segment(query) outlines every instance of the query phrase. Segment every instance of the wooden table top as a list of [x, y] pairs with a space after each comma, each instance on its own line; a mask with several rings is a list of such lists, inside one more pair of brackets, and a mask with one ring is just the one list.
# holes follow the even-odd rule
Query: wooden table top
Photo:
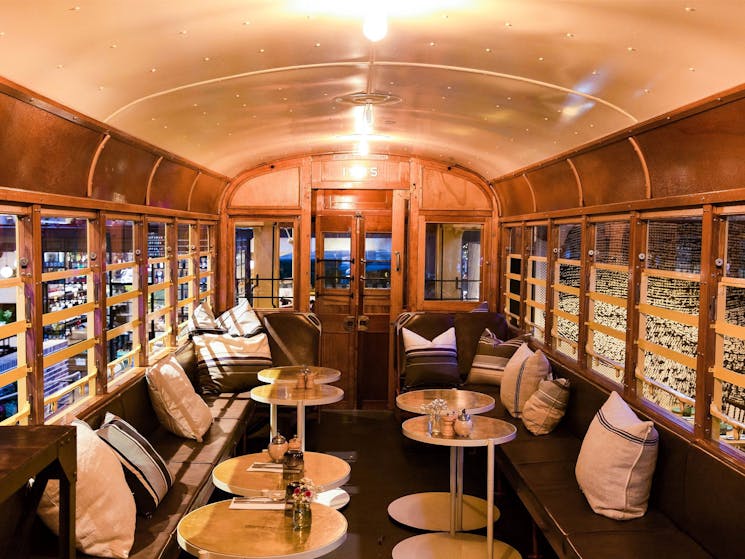
[[250, 392], [251, 398], [259, 402], [269, 404], [292, 406], [298, 405], [309, 406], [328, 404], [337, 402], [343, 399], [344, 394], [343, 390], [335, 386], [331, 386], [326, 384], [317, 384], [311, 388], [298, 388], [288, 383], [262, 385], [254, 388]]
[[448, 437], [431, 435], [427, 429], [429, 416], [420, 416], [409, 419], [403, 422], [402, 429], [405, 436], [417, 441], [442, 446], [459, 446], [466, 447], [485, 446], [491, 444], [501, 444], [513, 440], [516, 436], [516, 427], [508, 422], [501, 420], [477, 415], [472, 417], [474, 427], [472, 433], [467, 437], [452, 436]]
[[399, 394], [396, 399], [396, 403], [399, 408], [405, 411], [423, 414], [422, 405], [428, 404], [437, 399], [441, 399], [446, 402], [450, 410], [459, 411], [465, 408], [469, 414], [479, 414], [492, 410], [495, 405], [495, 399], [489, 395], [473, 391], [451, 388], [453, 389], [433, 389], [413, 390]]
[[229, 509], [231, 501], [227, 500], [210, 504], [190, 512], [178, 523], [177, 534], [179, 545], [190, 554], [198, 556], [200, 551], [206, 551], [210, 559], [258, 559], [273, 558], [312, 559], [327, 554], [342, 544], [346, 537], [347, 522], [344, 516], [334, 509], [315, 503], [311, 503], [312, 521], [310, 529], [298, 531], [293, 530], [291, 517], [281, 510]]
[[[293, 382], [297, 382], [297, 375], [303, 368], [303, 366], [281, 366], [264, 369], [258, 373], [257, 377], [259, 381], [268, 383]], [[305, 366], [309, 371], [315, 374], [315, 382], [318, 384], [325, 384], [338, 381], [341, 377], [341, 372], [336, 369], [326, 367], [314, 366]]]
[[[262, 452], [239, 456], [224, 461], [214, 468], [212, 475], [214, 485], [223, 490], [237, 495], [248, 496], [255, 495], [263, 490], [273, 491], [278, 490], [285, 491], [286, 483], [281, 472], [265, 472], [247, 471], [250, 465], [256, 462], [271, 462], [267, 452]], [[348, 462], [331, 455], [313, 452], [304, 452], [304, 458], [305, 470], [303, 476], [312, 480], [320, 493], [344, 485], [349, 479], [351, 468]]]

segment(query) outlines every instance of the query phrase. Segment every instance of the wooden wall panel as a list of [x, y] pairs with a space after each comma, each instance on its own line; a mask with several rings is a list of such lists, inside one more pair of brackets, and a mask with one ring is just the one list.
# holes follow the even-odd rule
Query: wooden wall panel
[[493, 186], [500, 203], [502, 216], [522, 215], [534, 212], [534, 204], [533, 197], [530, 186], [524, 176], [518, 176], [497, 182]]
[[216, 176], [207, 174], [201, 174], [198, 178], [193, 190], [189, 204], [189, 211], [217, 214], [221, 195], [226, 187], [226, 180]]
[[643, 164], [631, 141], [623, 140], [606, 145], [594, 151], [581, 154], [571, 159], [580, 178], [585, 206], [590, 206], [645, 199], [646, 195], [646, 182]]
[[7, 95], [0, 94], [0, 144], [2, 151], [0, 162], [0, 186], [50, 193], [86, 197], [89, 168], [97, 146], [103, 135], [95, 131], [63, 119]]
[[147, 187], [153, 167], [158, 158], [155, 154], [144, 150], [131, 144], [112, 137], [105, 145], [99, 157], [93, 176], [91, 193], [93, 198], [136, 204], [145, 204]]
[[443, 170], [424, 167], [423, 172], [422, 197], [421, 210], [488, 210], [492, 209], [491, 201], [483, 189], [475, 183], [460, 175]]
[[188, 210], [189, 198], [197, 173], [195, 169], [164, 159], [158, 166], [152, 178], [150, 189], [150, 205], [158, 207]]
[[745, 100], [741, 99], [646, 132], [636, 137], [648, 163], [653, 198], [722, 190], [745, 187]]
[[580, 192], [576, 177], [570, 165], [565, 160], [527, 173], [527, 177], [534, 191], [536, 202], [536, 211], [540, 212], [561, 209], [581, 207]]
[[229, 202], [229, 207], [269, 207], [300, 208], [300, 167], [292, 167], [291, 168], [281, 169], [254, 177], [247, 180], [235, 189]]

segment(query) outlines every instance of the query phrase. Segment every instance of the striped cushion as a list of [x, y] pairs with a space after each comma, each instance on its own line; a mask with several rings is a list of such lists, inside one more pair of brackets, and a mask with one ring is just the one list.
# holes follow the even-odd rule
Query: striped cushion
[[169, 431], [181, 437], [194, 439], [201, 443], [204, 434], [209, 430], [212, 423], [212, 415], [209, 407], [205, 402], [195, 391], [192, 384], [176, 357], [172, 356], [162, 359], [155, 365], [147, 370], [146, 375], [151, 402], [161, 424]]
[[218, 394], [224, 392], [242, 392], [258, 385], [257, 373], [263, 369], [271, 367], [272, 363], [270, 348], [267, 335], [263, 333], [249, 338], [226, 335], [212, 335], [208, 334], [192, 337], [197, 357], [197, 362], [201, 389], [204, 394]]
[[500, 389], [500, 398], [507, 411], [514, 417], [521, 417], [524, 406], [529, 397], [538, 389], [539, 383], [550, 375], [551, 369], [548, 361], [541, 350], [532, 353], [527, 343], [523, 343], [510, 359], [505, 367]]
[[101, 426], [97, 431], [98, 436], [110, 446], [116, 453], [122, 465], [126, 481], [134, 497], [137, 512], [150, 517], [166, 494], [173, 483], [173, 479], [165, 463], [161, 457], [144, 437], [138, 433], [136, 429], [124, 420], [111, 413], [107, 413]]
[[462, 384], [458, 369], [455, 331], [452, 327], [430, 341], [423, 337], [405, 328], [402, 329], [402, 333], [405, 351], [404, 389], [429, 387], [454, 387]]
[[230, 335], [237, 336], [253, 336], [259, 333], [263, 330], [263, 326], [260, 320], [248, 303], [247, 299], [241, 299], [239, 304], [221, 314], [216, 320], [217, 326], [226, 330]]
[[502, 379], [504, 368], [517, 350], [524, 342], [524, 336], [517, 337], [503, 342], [487, 327], [481, 334], [474, 359], [467, 380], [467, 384], [486, 384], [499, 385]]
[[201, 302], [194, 310], [188, 324], [188, 329], [191, 336], [206, 333], [214, 333], [219, 334], [226, 333], [227, 329], [219, 327], [212, 310], [208, 302]]
[[591, 507], [598, 514], [619, 520], [642, 517], [646, 512], [658, 450], [658, 434], [652, 421], [641, 421], [616, 392], [611, 392], [610, 396], [593, 419], [584, 438], [575, 468], [576, 479]]
[[564, 378], [541, 381], [537, 391], [530, 396], [523, 407], [522, 416], [523, 423], [529, 431], [535, 435], [549, 434], [558, 424], [565, 413], [569, 398], [569, 380]]

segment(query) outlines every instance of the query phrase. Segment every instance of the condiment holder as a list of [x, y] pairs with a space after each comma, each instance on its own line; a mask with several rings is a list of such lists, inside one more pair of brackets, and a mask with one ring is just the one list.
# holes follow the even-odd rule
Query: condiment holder
[[463, 409], [456, 420], [455, 419], [454, 428], [455, 434], [460, 437], [466, 437], [470, 436], [473, 431], [473, 422], [471, 418], [470, 414], [467, 413], [466, 409]]
[[447, 412], [441, 416], [441, 431], [440, 435], [443, 437], [453, 437], [455, 434], [454, 428], [454, 424], [456, 420], [456, 412]]
[[271, 440], [267, 448], [268, 453], [273, 462], [278, 463], [283, 462], [285, 454], [289, 448], [289, 444], [285, 437], [278, 433], [271, 439]]

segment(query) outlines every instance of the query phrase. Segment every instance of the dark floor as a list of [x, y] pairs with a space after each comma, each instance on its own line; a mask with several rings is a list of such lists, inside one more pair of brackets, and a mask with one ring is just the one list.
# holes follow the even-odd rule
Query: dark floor
[[[345, 488], [351, 495], [351, 502], [341, 510], [348, 522], [348, 534], [344, 545], [325, 557], [333, 559], [357, 559], [390, 558], [393, 547], [401, 540], [421, 532], [399, 524], [388, 516], [387, 507], [390, 502], [406, 494], [424, 491], [449, 491], [449, 449], [415, 442], [404, 437], [394, 414], [388, 411], [340, 411], [325, 409], [318, 414], [308, 413], [306, 449], [321, 452], [330, 452], [351, 462], [351, 477]], [[495, 537], [514, 546], [525, 559], [531, 554], [532, 546], [530, 517], [505, 482], [495, 497], [495, 503], [500, 509], [500, 517], [495, 524]], [[465, 450], [464, 469], [465, 493], [485, 497], [486, 480], [486, 452], [483, 447]], [[266, 444], [268, 435], [263, 433], [249, 441], [249, 451], [258, 451]], [[554, 555], [545, 541], [538, 541], [543, 559], [554, 559]]]

